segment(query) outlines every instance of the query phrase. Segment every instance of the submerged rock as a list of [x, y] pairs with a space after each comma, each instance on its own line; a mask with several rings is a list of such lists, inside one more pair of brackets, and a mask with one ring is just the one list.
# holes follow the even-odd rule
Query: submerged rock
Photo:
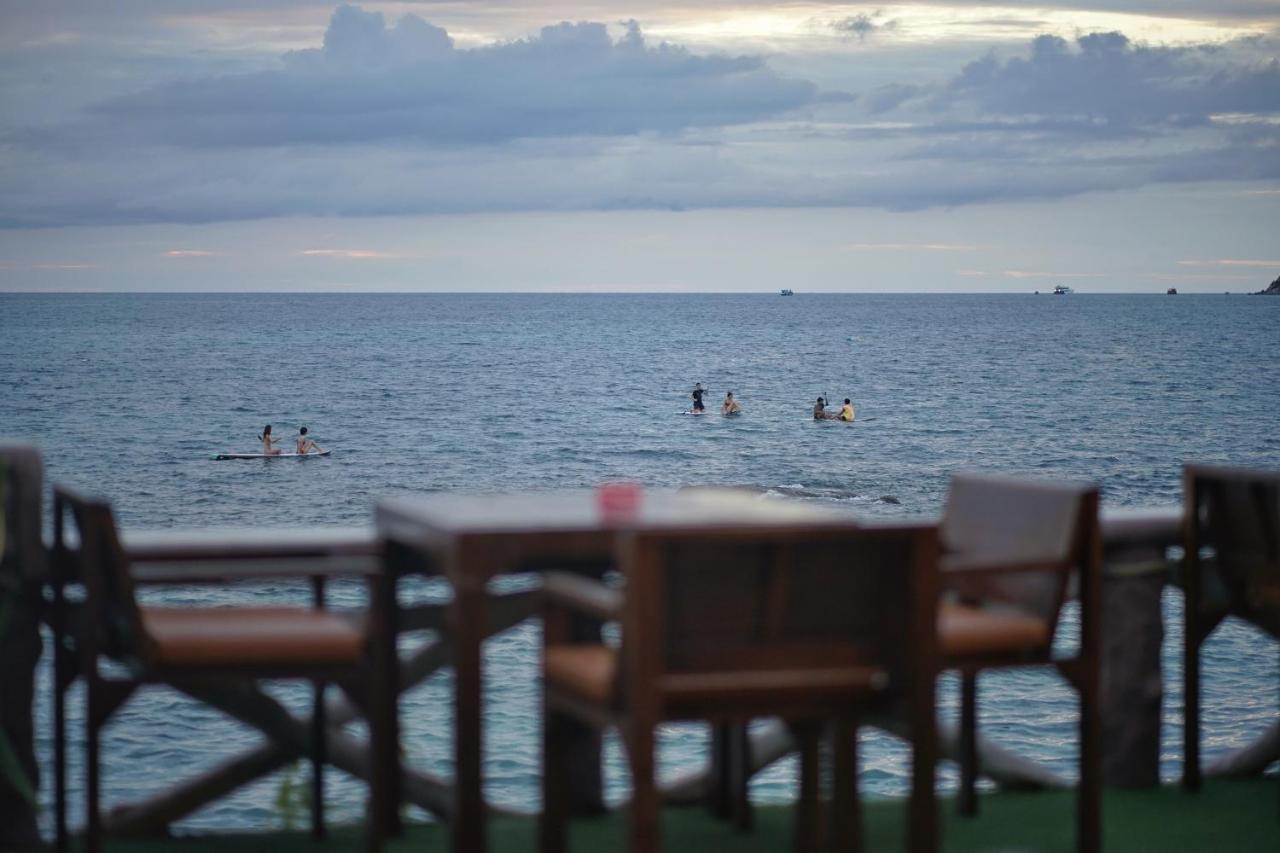
[[894, 496], [888, 495], [879, 497], [879, 501], [887, 504], [900, 505], [900, 500]]

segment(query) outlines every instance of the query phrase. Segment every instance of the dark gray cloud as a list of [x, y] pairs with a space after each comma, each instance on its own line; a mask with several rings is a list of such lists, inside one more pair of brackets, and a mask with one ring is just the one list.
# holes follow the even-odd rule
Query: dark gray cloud
[[861, 12], [852, 16], [837, 20], [830, 25], [838, 33], [857, 37], [859, 41], [864, 41], [875, 33], [895, 29], [899, 22], [895, 19], [884, 19], [884, 12], [878, 9], [871, 12]]
[[460, 48], [446, 31], [412, 15], [389, 24], [382, 16], [344, 5], [335, 12], [319, 47], [291, 52], [267, 71], [175, 75], [166, 61], [164, 82], [66, 107], [76, 118], [24, 123], [22, 110], [0, 115], [0, 228], [154, 222], [196, 223], [285, 216], [381, 216], [460, 212], [653, 208], [864, 206], [906, 209], [1030, 198], [1049, 198], [1168, 182], [1280, 180], [1280, 92], [1277, 43], [1258, 39], [1213, 47], [1164, 47], [1136, 44], [1118, 33], [1036, 38], [1015, 54], [949, 62], [935, 82], [883, 85], [850, 97], [778, 74], [760, 57], [699, 55], [675, 45], [649, 43], [635, 24], [612, 32], [600, 23], [556, 23], [528, 38], [477, 48]]
[[[390, 140], [434, 144], [495, 144], [519, 138], [669, 132], [758, 121], [812, 103], [818, 94], [811, 82], [781, 78], [759, 58], [744, 56], [699, 56], [667, 43], [649, 45], [634, 21], [616, 42], [601, 23], [564, 23], [545, 27], [534, 37], [478, 49], [458, 50], [447, 33], [410, 14], [389, 28], [381, 15], [342, 5], [333, 15], [322, 48], [291, 53], [280, 70], [170, 83], [98, 103], [90, 109], [86, 127], [73, 135], [157, 141], [184, 147], [320, 145]], [[54, 128], [53, 136], [66, 136], [67, 128]]]
[[[883, 86], [866, 94], [857, 102], [878, 121], [850, 132], [855, 144], [896, 144], [888, 158], [908, 166], [915, 177], [958, 170], [968, 177], [961, 185], [944, 177], [933, 185], [934, 204], [1056, 193], [1064, 196], [1092, 190], [1134, 188], [1157, 183], [1280, 180], [1280, 62], [1275, 57], [1275, 44], [1256, 40], [1226, 46], [1168, 47], [1135, 44], [1119, 32], [1083, 34], [1073, 42], [1047, 35], [1031, 40], [1024, 54], [1001, 59], [993, 54], [969, 63], [951, 79], [932, 86]], [[904, 194], [902, 204], [919, 196]]]
[[1232, 64], [1229, 52], [1217, 47], [1157, 47], [1134, 44], [1120, 32], [1081, 35], [1073, 45], [1056, 36], [1044, 35], [1032, 40], [1028, 56], [1000, 60], [991, 55], [967, 65], [934, 103], [940, 108], [953, 109], [957, 101], [970, 103], [979, 113], [1006, 115], [1082, 116], [1111, 125], [1140, 127], [1154, 123], [1202, 123], [1217, 113], [1280, 113], [1280, 59], [1250, 66]]

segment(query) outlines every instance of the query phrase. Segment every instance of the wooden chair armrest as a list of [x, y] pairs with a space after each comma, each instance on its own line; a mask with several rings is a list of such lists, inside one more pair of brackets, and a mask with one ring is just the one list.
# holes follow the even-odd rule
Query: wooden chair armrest
[[622, 592], [591, 578], [564, 572], [549, 572], [543, 575], [543, 589], [544, 605], [586, 614], [604, 621], [612, 621], [620, 618], [623, 600]]
[[1000, 574], [1031, 572], [1062, 572], [1070, 569], [1070, 565], [1067, 561], [1007, 559], [1003, 559], [961, 554], [952, 554], [941, 557], [939, 564], [940, 575], [944, 585], [948, 579], [960, 577], [979, 577]]

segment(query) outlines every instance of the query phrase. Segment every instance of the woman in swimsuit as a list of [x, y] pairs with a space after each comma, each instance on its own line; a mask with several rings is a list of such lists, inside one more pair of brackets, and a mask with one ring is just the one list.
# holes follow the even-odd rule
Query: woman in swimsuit
[[300, 455], [304, 455], [313, 450], [317, 453], [323, 452], [321, 447], [313, 440], [307, 437], [308, 429], [304, 425], [300, 430], [297, 440], [296, 452]]
[[283, 451], [273, 446], [272, 428], [269, 424], [265, 426], [263, 433], [260, 436], [263, 446], [263, 454], [269, 456], [280, 455]]

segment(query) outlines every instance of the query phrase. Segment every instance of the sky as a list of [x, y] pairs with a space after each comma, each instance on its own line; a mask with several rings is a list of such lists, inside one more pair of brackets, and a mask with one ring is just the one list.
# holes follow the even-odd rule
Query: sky
[[0, 0], [0, 291], [340, 291], [859, 292], [1028, 292], [1066, 283], [1078, 292], [1253, 292], [1280, 276], [1280, 0], [902, 0], [884, 3], [478, 0], [343, 4], [288, 0]]

